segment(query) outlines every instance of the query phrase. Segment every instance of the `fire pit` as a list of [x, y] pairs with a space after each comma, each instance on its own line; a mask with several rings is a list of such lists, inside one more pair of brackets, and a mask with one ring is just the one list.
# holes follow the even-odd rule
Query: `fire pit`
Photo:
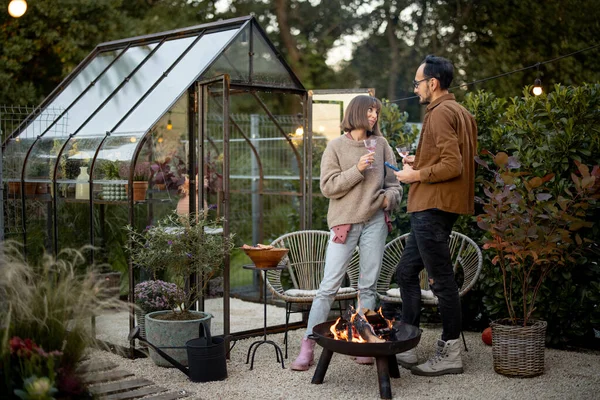
[[[312, 380], [313, 385], [322, 383], [334, 352], [357, 357], [374, 357], [376, 361], [380, 395], [381, 399], [392, 399], [390, 377], [399, 378], [400, 374], [395, 355], [413, 348], [420, 342], [421, 330], [414, 326], [394, 321], [389, 327], [382, 329], [384, 333], [378, 336], [380, 332], [372, 326], [384, 318], [378, 315], [365, 317], [360, 323], [350, 322], [350, 317], [345, 320], [330, 321], [314, 326], [312, 337], [323, 349]], [[362, 342], [345, 340], [334, 337], [336, 329], [343, 331], [344, 327], [350, 331], [359, 330]], [[373, 324], [361, 328], [366, 322]], [[362, 332], [363, 328], [371, 332]]]

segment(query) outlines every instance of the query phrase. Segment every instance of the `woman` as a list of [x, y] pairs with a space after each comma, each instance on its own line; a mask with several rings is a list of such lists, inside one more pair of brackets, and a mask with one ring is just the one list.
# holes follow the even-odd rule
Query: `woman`
[[[321, 162], [320, 189], [324, 196], [330, 199], [327, 219], [331, 235], [326, 254], [324, 276], [310, 311], [306, 333], [302, 340], [300, 353], [291, 366], [292, 370], [307, 370], [313, 363], [315, 341], [308, 338], [314, 326], [326, 321], [336, 294], [341, 285], [352, 254], [358, 244], [360, 251], [359, 299], [361, 307], [374, 309], [376, 305], [376, 283], [379, 275], [388, 228], [384, 211], [390, 211], [400, 202], [402, 190], [392, 171], [385, 171], [384, 161], [396, 165], [394, 153], [379, 131], [378, 120], [382, 102], [372, 96], [356, 96], [348, 105], [342, 124], [345, 134], [329, 142], [323, 154]], [[366, 149], [364, 141], [367, 137], [376, 139], [375, 152]], [[360, 363], [372, 363], [372, 358], [357, 358]]]

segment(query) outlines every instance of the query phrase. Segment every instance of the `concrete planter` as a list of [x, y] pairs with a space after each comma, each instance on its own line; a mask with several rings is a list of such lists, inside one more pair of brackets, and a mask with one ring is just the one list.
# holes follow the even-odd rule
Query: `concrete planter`
[[[174, 311], [166, 310], [147, 313], [145, 317], [145, 328], [147, 341], [160, 348], [184, 366], [188, 366], [186, 342], [199, 337], [199, 327], [202, 321], [207, 321], [209, 326], [212, 315], [204, 312], [189, 311], [198, 318], [191, 320], [175, 321], [155, 319], [154, 317], [161, 314], [171, 313]], [[150, 355], [155, 364], [164, 367], [174, 367], [170, 363], [165, 360], [150, 347]]]

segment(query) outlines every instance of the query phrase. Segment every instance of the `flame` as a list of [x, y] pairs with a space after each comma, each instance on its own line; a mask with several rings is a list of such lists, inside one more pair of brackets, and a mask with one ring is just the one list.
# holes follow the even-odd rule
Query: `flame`
[[[353, 323], [358, 316], [363, 314], [361, 309], [356, 310], [351, 305], [349, 312], [353, 312], [350, 316], [350, 321], [347, 322], [340, 317], [330, 327], [330, 331], [334, 339], [337, 340], [349, 341], [357, 343], [367, 343], [367, 340], [362, 338], [356, 329], [354, 328]], [[377, 335], [380, 339], [389, 340], [384, 337], [388, 333], [382, 332], [382, 329], [388, 329], [390, 332], [393, 328], [393, 320], [388, 320], [383, 316], [381, 307], [376, 311], [381, 318], [387, 328], [383, 328], [382, 323], [378, 323], [377, 327], [370, 325], [371, 332]], [[378, 336], [376, 330], [379, 334]]]
[[377, 312], [387, 324], [389, 329], [392, 329], [393, 325], [393, 320], [391, 321], [385, 318], [382, 313], [382, 310], [381, 305], [380, 307], [377, 311]]
[[[359, 334], [352, 329], [352, 336], [351, 340], [348, 340], [348, 330], [337, 326], [341, 323], [341, 318], [337, 318], [336, 323], [330, 327], [330, 331], [332, 334], [335, 340], [351, 341], [358, 343], [366, 343], [368, 342], [358, 335]], [[354, 313], [351, 317], [352, 321], [357, 313]]]

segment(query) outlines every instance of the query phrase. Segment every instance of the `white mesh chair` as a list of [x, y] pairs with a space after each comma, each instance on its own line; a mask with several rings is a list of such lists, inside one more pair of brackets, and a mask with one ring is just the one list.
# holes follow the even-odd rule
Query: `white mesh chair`
[[[324, 274], [325, 256], [330, 236], [329, 231], [305, 230], [282, 235], [270, 244], [277, 247], [290, 249], [282, 261], [288, 268], [284, 270], [274, 270], [266, 272], [267, 286], [275, 297], [285, 301], [286, 309], [285, 335], [284, 339], [285, 347], [285, 355], [287, 359], [288, 335], [287, 335], [290, 313], [303, 312], [307, 310], [292, 311], [292, 305], [297, 304], [310, 305], [314, 299]], [[358, 253], [354, 253], [346, 273], [350, 285], [341, 287], [335, 298], [341, 314], [341, 301], [356, 300], [358, 292], [358, 278], [359, 274]], [[287, 284], [282, 283], [282, 274], [285, 270], [289, 274], [289, 279]]]
[[[472, 239], [463, 234], [453, 231], [449, 238], [449, 246], [455, 275], [459, 289], [459, 297], [463, 296], [473, 287], [479, 276], [482, 268], [483, 258], [481, 251]], [[381, 272], [377, 284], [377, 293], [380, 300], [385, 302], [398, 303], [402, 302], [400, 291], [395, 282], [395, 272], [405, 247], [408, 233], [398, 237], [386, 244], [383, 259]], [[424, 306], [438, 306], [438, 299], [429, 288], [428, 278], [425, 268], [420, 274], [421, 290], [421, 301]], [[468, 350], [464, 336], [461, 332], [465, 349]]]

